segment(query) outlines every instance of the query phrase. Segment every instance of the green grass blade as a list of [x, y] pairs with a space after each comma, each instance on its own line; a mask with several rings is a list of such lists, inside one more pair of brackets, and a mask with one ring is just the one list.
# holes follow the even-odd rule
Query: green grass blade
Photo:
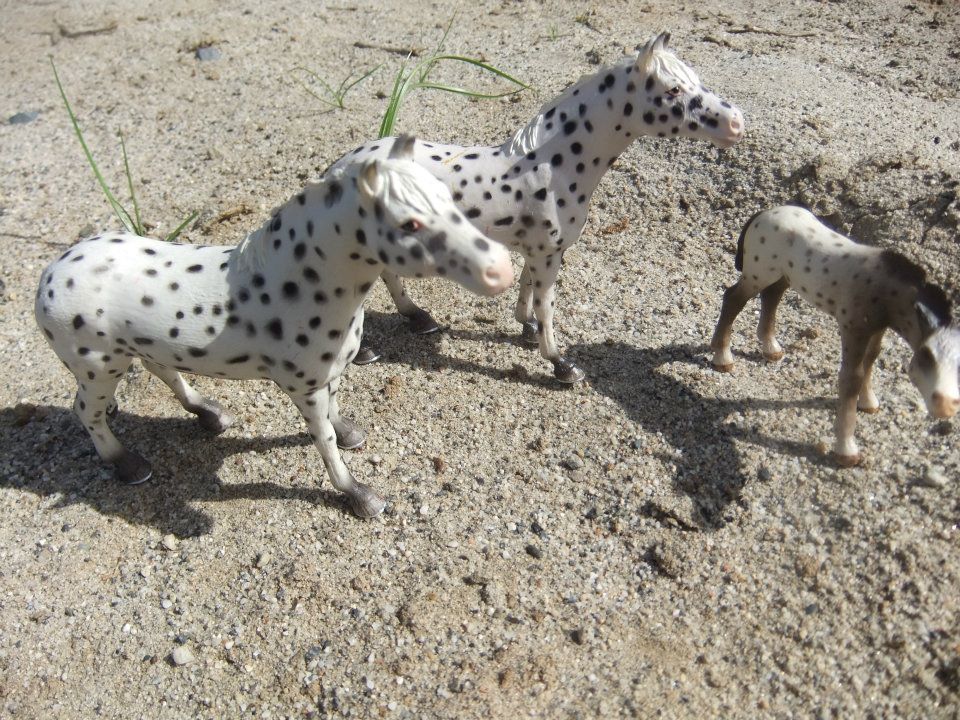
[[436, 61], [445, 60], [457, 61], [469, 64], [496, 75], [516, 85], [523, 89], [530, 89], [530, 86], [515, 78], [509, 74], [480, 60], [458, 55], [441, 55], [436, 57]]
[[[342, 94], [344, 97], [348, 91], [372, 75], [382, 67], [384, 63], [382, 63], [372, 68], [372, 69], [344, 87], [344, 84], [341, 84]], [[349, 75], [344, 81], [346, 84], [349, 79]]]
[[138, 235], [144, 235], [144, 229], [136, 196], [129, 166], [128, 157], [125, 147], [125, 143], [121, 132], [118, 130], [118, 136], [120, 141], [124, 165], [130, 196], [133, 203], [135, 230]]
[[420, 83], [417, 88], [426, 89], [432, 89], [466, 96], [479, 99], [494, 99], [509, 96], [521, 91], [523, 89], [512, 90], [495, 94], [488, 94], [470, 90], [463, 88], [432, 83]]
[[58, 88], [76, 134], [90, 166], [106, 198], [123, 226], [130, 232], [136, 232], [133, 222], [127, 212], [114, 197], [100, 171], [85, 141], [76, 116], [67, 98], [52, 57], [49, 57]]
[[198, 217], [198, 212], [194, 211], [187, 217], [170, 233], [166, 236], [164, 240], [169, 242], [175, 240], [181, 233], [188, 223], [194, 220]]
[[378, 138], [386, 137], [392, 134], [400, 104], [405, 94], [402, 90], [407, 84], [411, 75], [406, 75], [406, 60], [401, 66], [396, 75], [388, 104], [378, 132]]

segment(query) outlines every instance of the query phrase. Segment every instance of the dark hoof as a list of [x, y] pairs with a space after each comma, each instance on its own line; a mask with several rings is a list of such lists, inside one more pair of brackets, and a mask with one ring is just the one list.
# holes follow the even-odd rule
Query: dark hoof
[[351, 421], [341, 418], [340, 422], [341, 428], [335, 428], [338, 448], [345, 450], [351, 450], [361, 446], [365, 441], [367, 434], [363, 431]]
[[152, 469], [149, 463], [141, 456], [135, 453], [125, 450], [119, 458], [113, 461], [116, 478], [121, 482], [128, 485], [137, 485], [147, 481], [152, 475]]
[[368, 485], [361, 483], [357, 483], [353, 492], [349, 497], [350, 506], [356, 515], [361, 518], [371, 518], [380, 514], [383, 510], [385, 506], [385, 500]]
[[375, 362], [380, 359], [381, 355], [369, 346], [365, 345], [362, 345], [351, 362], [356, 365], [365, 365]]
[[522, 343], [532, 346], [537, 346], [539, 343], [539, 326], [536, 320], [532, 320], [521, 323], [522, 329], [520, 338]]
[[571, 361], [565, 358], [562, 358], [554, 363], [554, 374], [556, 379], [565, 384], [574, 384], [583, 380], [586, 374]]
[[213, 400], [207, 400], [204, 405], [194, 411], [202, 428], [214, 434], [220, 434], [233, 424], [235, 417], [224, 409], [219, 403]]
[[428, 312], [419, 309], [407, 317], [411, 332], [420, 335], [425, 335], [437, 332], [442, 328], [435, 321]]

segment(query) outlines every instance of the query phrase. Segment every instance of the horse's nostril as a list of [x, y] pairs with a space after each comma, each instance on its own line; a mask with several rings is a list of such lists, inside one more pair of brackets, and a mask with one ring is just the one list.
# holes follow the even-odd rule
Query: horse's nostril
[[742, 127], [742, 123], [739, 118], [733, 117], [730, 122], [730, 128], [735, 131], [739, 131]]

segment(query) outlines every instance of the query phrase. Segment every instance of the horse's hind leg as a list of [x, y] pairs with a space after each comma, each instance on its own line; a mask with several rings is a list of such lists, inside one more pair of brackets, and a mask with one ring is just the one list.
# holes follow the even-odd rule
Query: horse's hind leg
[[119, 372], [112, 375], [101, 374], [100, 378], [78, 380], [79, 386], [74, 405], [75, 411], [91, 438], [98, 454], [103, 460], [113, 465], [117, 479], [124, 483], [133, 485], [144, 482], [151, 477], [152, 471], [149, 463], [141, 456], [124, 448], [109, 428], [107, 421], [110, 404], [113, 400], [115, 389], [123, 373]]
[[208, 431], [215, 433], [220, 433], [227, 429], [235, 420], [234, 416], [228, 412], [215, 400], [206, 398], [184, 380], [179, 372], [155, 364], [144, 360], [143, 364], [145, 368], [164, 382], [172, 391], [184, 409], [196, 415], [201, 426]]
[[748, 301], [756, 295], [757, 289], [742, 277], [739, 281], [725, 291], [720, 314], [710, 345], [714, 353], [712, 364], [717, 371], [724, 372], [730, 372], [733, 367], [733, 357], [730, 349], [733, 323]]
[[758, 335], [761, 345], [761, 351], [764, 358], [769, 361], [779, 361], [783, 356], [783, 350], [775, 336], [776, 313], [780, 302], [789, 284], [786, 278], [781, 277], [777, 282], [765, 288], [760, 294], [761, 307], [758, 328]]
[[538, 324], [533, 312], [532, 296], [533, 284], [528, 264], [525, 260], [519, 283], [520, 287], [515, 312], [515, 318], [522, 326], [521, 340], [528, 345], [538, 345]]
[[412, 332], [416, 334], [429, 334], [439, 331], [440, 327], [430, 315], [429, 313], [415, 304], [406, 293], [402, 279], [398, 276], [385, 270], [381, 276], [400, 314], [407, 318]]

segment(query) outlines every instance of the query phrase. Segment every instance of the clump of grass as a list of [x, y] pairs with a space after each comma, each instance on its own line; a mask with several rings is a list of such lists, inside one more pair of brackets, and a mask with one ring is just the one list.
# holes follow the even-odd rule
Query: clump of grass
[[[107, 184], [85, 140], [77, 118], [68, 100], [52, 57], [50, 59], [56, 83], [75, 132], [88, 162], [105, 197], [125, 229], [138, 235], [145, 235], [146, 227], [141, 217], [139, 206], [136, 197], [128, 158], [122, 133], [118, 130], [117, 134], [119, 138], [127, 184], [133, 208], [132, 214], [117, 200]], [[187, 225], [197, 217], [197, 211], [188, 216], [170, 233], [165, 238], [166, 242], [175, 240]]]
[[344, 99], [350, 90], [371, 76], [382, 67], [382, 63], [354, 79], [352, 72], [335, 88], [324, 80], [319, 74], [305, 67], [298, 67], [294, 69], [307, 74], [323, 88], [325, 96], [316, 93], [303, 81], [297, 80], [306, 92], [322, 103], [334, 109], [345, 109]]
[[[408, 68], [411, 55], [407, 56], [396, 75], [387, 107], [380, 126], [378, 137], [383, 138], [392, 135], [401, 106], [409, 94], [419, 89], [432, 89], [466, 96], [472, 99], [496, 99], [517, 93], [530, 87], [505, 72], [478, 59], [443, 53], [443, 47], [455, 18], [452, 18], [436, 48], [413, 66]], [[440, 62], [453, 62], [465, 64], [492, 74], [508, 81], [517, 87], [511, 90], [499, 93], [484, 93], [455, 86], [445, 85], [430, 81], [429, 76]]]

